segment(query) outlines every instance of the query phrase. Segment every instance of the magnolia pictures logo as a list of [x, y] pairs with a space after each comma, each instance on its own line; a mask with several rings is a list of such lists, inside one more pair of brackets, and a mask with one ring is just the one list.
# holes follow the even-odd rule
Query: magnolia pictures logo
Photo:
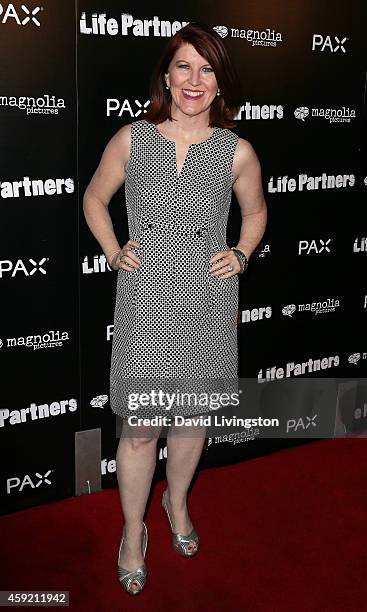
[[30, 96], [10, 96], [0, 95], [0, 107], [7, 110], [12, 109], [20, 111], [24, 111], [27, 116], [30, 115], [40, 114], [45, 115], [58, 115], [60, 110], [64, 110], [66, 107], [64, 98], [58, 98], [54, 95], [44, 94], [38, 97]]
[[340, 303], [339, 299], [333, 298], [328, 298], [322, 301], [299, 304], [288, 304], [283, 307], [281, 311], [284, 316], [291, 318], [296, 314], [305, 312], [310, 313], [314, 315], [318, 315], [322, 314], [333, 313], [340, 307]]
[[303, 122], [309, 117], [313, 117], [328, 121], [330, 123], [351, 123], [351, 120], [356, 118], [356, 110], [345, 106], [337, 108], [309, 108], [305, 106], [299, 106], [294, 111], [294, 117]]
[[19, 337], [7, 338], [4, 340], [0, 338], [0, 348], [13, 348], [22, 347], [31, 348], [33, 351], [45, 348], [61, 347], [70, 339], [68, 331], [50, 330], [41, 334], [36, 334], [23, 337], [24, 336]]
[[223, 38], [229, 37], [245, 39], [248, 42], [252, 43], [252, 46], [258, 46], [275, 47], [283, 41], [281, 33], [269, 28], [262, 30], [245, 29], [228, 27], [224, 25], [217, 25], [212, 28]]

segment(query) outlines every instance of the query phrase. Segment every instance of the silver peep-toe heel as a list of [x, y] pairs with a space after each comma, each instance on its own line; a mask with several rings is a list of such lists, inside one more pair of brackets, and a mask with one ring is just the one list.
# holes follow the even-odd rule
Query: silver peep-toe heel
[[172, 533], [172, 545], [175, 550], [180, 554], [185, 557], [191, 557], [197, 553], [199, 548], [199, 539], [196, 530], [193, 528], [191, 532], [187, 535], [178, 534], [173, 531], [173, 525], [170, 513], [168, 508], [167, 497], [167, 489], [163, 491], [162, 500], [162, 506], [166, 512], [170, 525]]
[[[126, 592], [130, 594], [135, 595], [141, 592], [145, 585], [147, 574], [147, 568], [145, 563], [136, 569], [131, 571], [125, 569], [118, 565], [117, 568], [119, 582]], [[143, 521], [142, 549], [143, 557], [145, 558], [148, 540], [148, 536], [147, 527]], [[124, 539], [124, 528], [123, 531], [118, 554], [118, 561], [119, 561], [121, 549]], [[140, 587], [134, 590], [131, 587], [134, 582]]]

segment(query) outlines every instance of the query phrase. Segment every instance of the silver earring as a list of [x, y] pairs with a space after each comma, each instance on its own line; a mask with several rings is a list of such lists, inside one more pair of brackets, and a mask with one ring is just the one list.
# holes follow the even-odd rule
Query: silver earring
[[166, 83], [166, 89], [169, 89], [169, 87]]
[[220, 91], [219, 88], [216, 95], [219, 96], [220, 95]]

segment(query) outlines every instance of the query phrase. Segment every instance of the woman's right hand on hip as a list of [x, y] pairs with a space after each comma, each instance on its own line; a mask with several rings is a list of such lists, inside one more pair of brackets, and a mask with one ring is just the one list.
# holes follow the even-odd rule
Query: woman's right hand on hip
[[136, 241], [130, 239], [120, 250], [111, 257], [108, 263], [113, 270], [117, 270], [121, 268], [126, 271], [132, 271], [139, 266], [141, 262], [139, 258], [131, 249], [131, 247], [140, 247], [140, 244]]

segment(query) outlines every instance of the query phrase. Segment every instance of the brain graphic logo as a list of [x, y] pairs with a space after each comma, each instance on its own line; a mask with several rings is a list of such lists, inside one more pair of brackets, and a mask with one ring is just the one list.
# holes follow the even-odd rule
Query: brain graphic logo
[[294, 114], [295, 118], [299, 119], [303, 121], [305, 120], [305, 119], [309, 114], [309, 109], [306, 107], [299, 107], [295, 109]]
[[223, 26], [217, 26], [213, 27], [213, 31], [214, 30], [223, 38], [225, 38], [228, 34], [228, 29], [227, 27], [222, 25]]
[[364, 179], [364, 185], [367, 186], [367, 175]]
[[102, 408], [108, 401], [108, 396], [106, 395], [100, 395], [95, 397], [90, 401], [91, 406], [96, 407]]
[[348, 362], [352, 364], [357, 364], [361, 357], [360, 353], [354, 353], [356, 354], [351, 354], [348, 358]]
[[291, 305], [284, 306], [282, 310], [282, 314], [285, 316], [289, 316], [290, 317], [293, 315], [296, 310], [296, 308], [295, 304], [289, 304]]

